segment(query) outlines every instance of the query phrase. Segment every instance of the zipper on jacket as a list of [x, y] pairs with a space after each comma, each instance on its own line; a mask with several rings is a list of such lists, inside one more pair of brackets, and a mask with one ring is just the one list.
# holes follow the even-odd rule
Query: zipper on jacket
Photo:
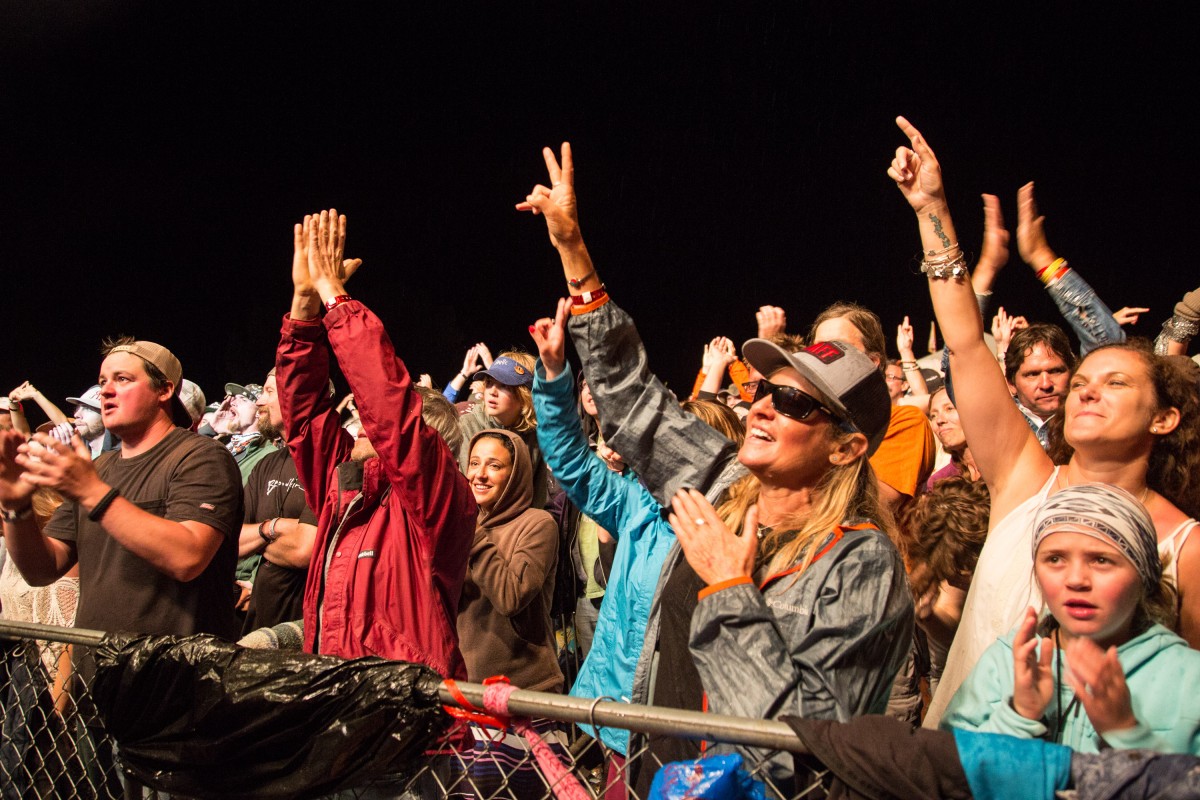
[[341, 533], [347, 521], [354, 511], [356, 505], [363, 499], [363, 493], [360, 491], [347, 505], [345, 511], [331, 536], [325, 552], [320, 588], [317, 601], [317, 624], [313, 640], [316, 651], [320, 653], [320, 636], [323, 619], [323, 603], [329, 567]]

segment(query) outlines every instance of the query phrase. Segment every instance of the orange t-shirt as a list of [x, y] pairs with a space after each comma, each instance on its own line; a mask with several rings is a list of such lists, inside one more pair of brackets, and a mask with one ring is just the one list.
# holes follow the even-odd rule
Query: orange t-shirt
[[936, 456], [936, 447], [933, 432], [924, 414], [915, 406], [893, 406], [888, 429], [884, 440], [870, 460], [879, 480], [901, 493], [910, 497], [914, 496], [918, 487], [924, 484], [933, 470]]

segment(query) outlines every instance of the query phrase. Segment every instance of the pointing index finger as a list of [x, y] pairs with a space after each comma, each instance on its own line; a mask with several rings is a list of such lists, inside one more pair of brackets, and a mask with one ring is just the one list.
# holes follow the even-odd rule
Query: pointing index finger
[[904, 116], [897, 116], [896, 121], [898, 126], [910, 140], [913, 150], [924, 160], [929, 160], [936, 164], [936, 158], [920, 132]]

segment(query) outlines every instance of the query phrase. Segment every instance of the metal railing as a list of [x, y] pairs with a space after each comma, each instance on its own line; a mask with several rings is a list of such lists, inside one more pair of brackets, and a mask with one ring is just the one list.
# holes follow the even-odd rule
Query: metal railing
[[[414, 774], [341, 791], [336, 798], [515, 798], [519, 800], [553, 800], [573, 780], [588, 798], [646, 800], [637, 785], [645, 786], [661, 765], [646, 744], [646, 736], [632, 736], [631, 752], [624, 757], [582, 732], [600, 727], [617, 728], [641, 734], [706, 742], [708, 752], [740, 752], [747, 772], [765, 785], [765, 796], [779, 800], [815, 796], [825, 773], [805, 770], [795, 777], [793, 754], [805, 751], [791, 727], [777, 721], [748, 719], [516, 689], [509, 695], [507, 705], [510, 718], [528, 718], [563, 766], [565, 775], [550, 779], [539, 765], [525, 737], [500, 729], [458, 721], [447, 740], [456, 744], [432, 748]], [[118, 748], [91, 704], [91, 686], [78, 675], [62, 675], [71, 668], [57, 653], [64, 645], [99, 645], [104, 633], [0, 620], [0, 641], [5, 654], [0, 680], [0, 797], [49, 797], [110, 798], [154, 796], [154, 792], [133, 782], [120, 772]], [[447, 707], [483, 708], [485, 686], [458, 682], [455, 692], [444, 683], [439, 694]]]

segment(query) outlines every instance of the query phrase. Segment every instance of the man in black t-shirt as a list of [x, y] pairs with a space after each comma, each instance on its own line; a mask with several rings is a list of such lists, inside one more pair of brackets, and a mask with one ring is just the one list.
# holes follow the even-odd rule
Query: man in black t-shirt
[[[231, 590], [238, 526], [242, 513], [241, 484], [235, 461], [221, 445], [187, 431], [191, 418], [179, 400], [182, 368], [173, 354], [159, 344], [127, 338], [107, 343], [99, 379], [102, 417], [106, 428], [121, 438], [121, 448], [92, 461], [87, 447], [77, 435], [66, 446], [41, 433], [24, 445], [7, 433], [0, 436], [0, 503], [9, 555], [30, 584], [47, 585], [79, 563], [81, 587], [76, 625], [84, 628], [181, 635], [203, 632], [230, 638], [235, 635]], [[38, 485], [55, 489], [67, 498], [41, 533], [32, 516], [31, 494]]]
[[[282, 447], [266, 456], [253, 467], [245, 487], [245, 510], [239, 543], [239, 557], [261, 552], [263, 557], [254, 580], [243, 630], [244, 634], [256, 629], [302, 619], [305, 584], [316, 531], [317, 519], [309, 507], [288, 447]], [[275, 372], [272, 368], [257, 399], [257, 430], [268, 442], [282, 438], [283, 419], [278, 399]]]

